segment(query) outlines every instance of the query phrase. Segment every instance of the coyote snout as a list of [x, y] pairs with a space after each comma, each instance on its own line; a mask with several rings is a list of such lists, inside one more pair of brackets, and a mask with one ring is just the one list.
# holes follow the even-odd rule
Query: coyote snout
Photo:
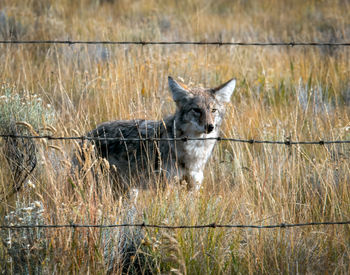
[[214, 129], [214, 125], [212, 124], [206, 124], [205, 128], [206, 132], [207, 133], [211, 133]]
[[[87, 134], [91, 137], [108, 138], [117, 138], [116, 140], [106, 139], [95, 142], [98, 154], [107, 159], [113, 168], [116, 179], [120, 187], [128, 187], [131, 183], [146, 187], [157, 177], [176, 178], [186, 181], [189, 187], [199, 188], [202, 182], [205, 165], [212, 152], [216, 139], [200, 140], [183, 139], [171, 140], [175, 138], [203, 138], [218, 137], [225, 111], [225, 103], [229, 102], [235, 87], [235, 80], [233, 79], [214, 89], [194, 88], [188, 88], [176, 82], [172, 77], [168, 78], [170, 91], [177, 108], [174, 114], [160, 121], [149, 120], [113, 121], [103, 123]], [[139, 138], [143, 139], [152, 138], [146, 141], [134, 140]], [[167, 140], [156, 140], [162, 138]]]

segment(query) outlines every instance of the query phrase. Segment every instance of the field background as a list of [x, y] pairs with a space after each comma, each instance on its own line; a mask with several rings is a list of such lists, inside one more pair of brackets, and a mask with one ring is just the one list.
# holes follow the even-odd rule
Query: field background
[[[350, 140], [350, 47], [309, 47], [143, 46], [65, 45], [0, 45], [0, 132], [12, 129], [15, 122], [25, 121], [31, 125], [17, 124], [17, 128], [26, 134], [35, 132], [60, 136], [82, 135], [103, 121], [115, 119], [149, 118], [160, 119], [176, 109], [167, 88], [167, 76], [171, 75], [189, 85], [217, 86], [233, 77], [237, 78], [237, 86], [226, 116], [222, 136], [264, 140]], [[218, 144], [206, 170], [203, 190], [195, 195], [176, 184], [162, 191], [152, 190], [140, 191], [138, 198], [113, 196], [106, 173], [101, 173], [98, 186], [90, 170], [102, 161], [93, 159], [86, 164], [86, 172], [74, 180], [70, 179], [71, 161], [76, 141], [36, 141], [37, 152], [28, 150], [37, 156], [38, 162], [32, 175], [22, 183], [18, 192], [12, 192], [18, 183], [6, 158], [7, 143], [0, 139], [0, 188], [3, 197], [0, 204], [0, 224], [110, 224], [128, 222], [177, 225], [210, 223], [267, 225], [284, 222], [288, 223], [350, 220], [350, 145], [309, 146], [257, 145], [225, 142]], [[166, 230], [125, 228], [121, 230], [77, 229], [1, 231], [0, 268], [3, 273], [96, 274], [130, 272], [196, 274], [350, 274], [350, 225], [283, 229], [236, 229]], [[0, 0], [0, 39], [55, 40], [174, 41], [178, 40], [211, 41], [279, 42], [283, 41], [350, 42], [350, 1], [344, 1], [210, 0], [159, 1], [93, 0], [72, 1]], [[19, 144], [17, 148], [28, 148], [29, 144]]]

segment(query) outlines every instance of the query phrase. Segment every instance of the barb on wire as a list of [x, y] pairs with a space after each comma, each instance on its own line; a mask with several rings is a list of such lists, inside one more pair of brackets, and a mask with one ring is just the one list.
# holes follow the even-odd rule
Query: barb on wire
[[69, 136], [69, 137], [45, 135], [22, 135], [4, 134], [0, 134], [0, 137], [5, 138], [11, 138], [34, 139], [61, 140], [94, 140], [98, 141], [107, 140], [117, 140], [123, 142], [134, 141], [138, 141], [142, 142], [147, 141], [174, 141], [185, 142], [193, 140], [210, 140], [225, 141], [245, 143], [254, 144], [269, 144], [292, 145], [317, 145], [340, 144], [350, 144], [350, 140], [329, 140], [307, 141], [293, 141], [289, 140], [281, 141], [266, 140], [244, 139], [217, 137], [202, 138], [198, 137], [195, 138], [191, 137], [164, 138], [149, 137], [145, 138], [133, 138], [111, 137], [101, 137], [79, 136]]
[[290, 47], [297, 46], [350, 46], [350, 42], [301, 42], [290, 41], [288, 42], [234, 42], [212, 41], [105, 41], [71, 40], [0, 40], [0, 44], [61, 44], [72, 45], [76, 44], [97, 45], [139, 45], [143, 46], [148, 45], [201, 45], [224, 46], [292, 46]]
[[298, 227], [315, 226], [345, 225], [350, 224], [350, 221], [329, 221], [327, 222], [320, 222], [298, 223], [294, 224], [284, 223], [268, 225], [256, 225], [234, 224], [219, 224], [213, 223], [201, 225], [167, 225], [153, 224], [139, 223], [133, 224], [129, 223], [123, 224], [99, 225], [87, 224], [78, 224], [70, 223], [72, 224], [43, 225], [39, 225], [35, 224], [31, 225], [0, 225], [0, 229], [5, 230], [14, 230], [36, 228], [58, 229], [67, 228], [98, 228], [102, 229], [109, 228], [132, 227], [154, 228], [163, 229], [193, 229], [216, 228], [224, 228], [263, 229], [286, 228]]

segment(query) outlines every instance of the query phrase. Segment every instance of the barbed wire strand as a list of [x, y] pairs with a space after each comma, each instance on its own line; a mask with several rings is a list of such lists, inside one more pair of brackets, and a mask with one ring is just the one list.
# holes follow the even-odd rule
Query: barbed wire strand
[[194, 140], [208, 140], [227, 141], [244, 143], [255, 144], [269, 144], [292, 145], [316, 145], [339, 144], [349, 144], [350, 140], [329, 140], [307, 141], [294, 141], [290, 140], [280, 141], [264, 140], [244, 139], [217, 137], [202, 138], [198, 137], [195, 138], [191, 137], [165, 138], [150, 137], [144, 138], [133, 138], [111, 137], [102, 137], [80, 136], [71, 136], [65, 137], [61, 136], [41, 135], [22, 135], [4, 134], [0, 134], [0, 137], [5, 138], [11, 138], [34, 139], [61, 140], [80, 140], [82, 141], [87, 140], [104, 141], [109, 140], [125, 142], [132, 141], [180, 141], [184, 142]]
[[61, 44], [72, 45], [76, 44], [97, 45], [139, 45], [143, 46], [148, 45], [201, 45], [224, 46], [292, 46], [290, 47], [299, 46], [342, 46], [346, 47], [350, 46], [350, 42], [297, 42], [293, 41], [285, 42], [234, 42], [212, 41], [95, 41], [73, 40], [0, 40], [0, 44]]
[[39, 224], [31, 225], [0, 225], [0, 229], [4, 230], [8, 229], [9, 230], [28, 229], [35, 228], [60, 229], [65, 228], [98, 228], [102, 229], [109, 228], [132, 227], [154, 228], [163, 229], [193, 229], [216, 228], [237, 228], [264, 229], [285, 228], [315, 226], [345, 225], [349, 225], [350, 221], [337, 221], [333, 222], [320, 222], [298, 223], [293, 224], [285, 223], [276, 224], [270, 225], [255, 225], [233, 224], [219, 224], [213, 223], [201, 225], [166, 225], [154, 224], [138, 223], [134, 224], [128, 223], [122, 224], [100, 225], [77, 224], [71, 223], [72, 224], [44, 225], [37, 225]]

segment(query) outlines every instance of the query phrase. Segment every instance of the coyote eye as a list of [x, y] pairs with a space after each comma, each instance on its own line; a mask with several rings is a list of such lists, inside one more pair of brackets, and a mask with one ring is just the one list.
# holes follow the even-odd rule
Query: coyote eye
[[200, 114], [201, 113], [201, 109], [199, 108], [193, 108], [192, 111], [196, 112], [194, 113], [199, 113]]
[[213, 108], [212, 111], [212, 113], [214, 113], [218, 111], [217, 109]]

